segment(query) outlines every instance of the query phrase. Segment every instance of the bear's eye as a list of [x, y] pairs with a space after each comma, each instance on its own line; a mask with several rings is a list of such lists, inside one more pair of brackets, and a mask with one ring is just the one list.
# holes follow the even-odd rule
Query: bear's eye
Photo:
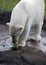
[[19, 28], [19, 30], [22, 30], [22, 28]]

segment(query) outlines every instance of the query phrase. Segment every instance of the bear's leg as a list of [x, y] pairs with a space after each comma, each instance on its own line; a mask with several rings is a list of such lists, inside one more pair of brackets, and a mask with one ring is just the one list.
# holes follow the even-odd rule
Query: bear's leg
[[27, 33], [28, 35], [27, 29], [25, 28], [19, 39], [19, 43], [18, 41], [19, 46], [23, 46], [22, 47], [26, 45]]
[[40, 22], [41, 23], [37, 24], [35, 32], [35, 35], [33, 37], [34, 40], [39, 41], [41, 40], [41, 33], [43, 22], [44, 21], [40, 21]]
[[[19, 39], [18, 45], [24, 47], [26, 45], [26, 41], [30, 31], [31, 26], [30, 21], [28, 21], [25, 26], [25, 28]], [[31, 20], [31, 22], [32, 22], [32, 21]]]

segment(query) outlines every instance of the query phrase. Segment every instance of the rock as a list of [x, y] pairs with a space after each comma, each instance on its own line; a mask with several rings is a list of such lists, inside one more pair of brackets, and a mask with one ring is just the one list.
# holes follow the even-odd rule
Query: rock
[[44, 17], [44, 19], [43, 30], [46, 30], [46, 17]]
[[4, 11], [0, 10], [0, 24], [6, 24], [6, 22], [10, 22], [11, 12], [9, 11]]
[[46, 56], [43, 52], [42, 54], [42, 51], [36, 49], [31, 47], [25, 47], [20, 50], [16, 51], [12, 50], [10, 51], [0, 52], [0, 64], [3, 63], [7, 65], [7, 64], [10, 65], [46, 65]]

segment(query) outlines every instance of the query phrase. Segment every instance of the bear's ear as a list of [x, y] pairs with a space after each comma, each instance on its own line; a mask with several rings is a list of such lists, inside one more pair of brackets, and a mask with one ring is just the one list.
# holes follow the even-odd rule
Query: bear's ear
[[6, 25], [10, 26], [10, 23], [6, 23]]

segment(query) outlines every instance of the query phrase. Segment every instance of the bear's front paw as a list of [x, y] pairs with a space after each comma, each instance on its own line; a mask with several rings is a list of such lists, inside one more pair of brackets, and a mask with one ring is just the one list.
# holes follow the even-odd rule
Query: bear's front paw
[[12, 50], [16, 50], [16, 51], [21, 49], [25, 47], [26, 43], [26, 42], [22, 40], [23, 41], [19, 41], [19, 43], [13, 45]]
[[40, 42], [41, 38], [41, 36], [37, 35], [35, 37], [34, 35], [31, 39], [35, 41]]
[[26, 42], [22, 40], [22, 42], [21, 40], [18, 44], [18, 46], [24, 47], [26, 44]]
[[17, 47], [18, 46], [16, 46], [14, 47], [12, 47], [11, 50], [13, 50], [17, 51], [22, 49], [24, 47], [20, 46]]

